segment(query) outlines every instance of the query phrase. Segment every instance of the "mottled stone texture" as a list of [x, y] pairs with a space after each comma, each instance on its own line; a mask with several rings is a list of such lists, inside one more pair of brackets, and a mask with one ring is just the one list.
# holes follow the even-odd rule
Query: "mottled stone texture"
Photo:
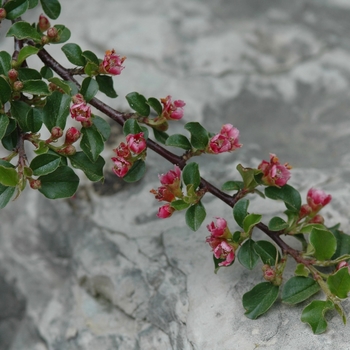
[[[249, 350], [258, 349], [285, 350], [348, 349], [350, 341], [349, 326], [343, 326], [335, 312], [329, 314], [329, 330], [323, 335], [313, 336], [309, 327], [298, 320], [305, 303], [292, 308], [277, 302], [268, 313], [254, 322], [246, 318], [240, 299], [261, 277], [260, 267], [249, 273], [238, 264], [214, 274], [211, 253], [205, 242], [205, 226], [196, 232], [189, 232], [180, 213], [164, 221], [156, 218], [158, 204], [148, 190], [157, 186], [157, 173], [167, 171], [171, 166], [149, 151], [149, 165], [145, 178], [137, 185], [125, 184], [111, 175], [109, 162], [106, 168], [106, 184], [82, 185], [74, 199], [50, 202], [29, 189], [0, 213], [0, 350], [59, 350], [238, 349]], [[219, 186], [226, 180], [238, 179], [234, 168], [240, 162], [247, 166], [256, 166], [272, 152], [293, 166], [292, 183], [305, 195], [310, 186], [321, 187], [335, 198], [324, 214], [330, 224], [341, 223], [345, 231], [349, 232], [350, 149], [350, 3], [346, 0], [263, 0], [227, 0], [209, 1], [189, 0], [150, 1], [124, 0], [86, 2], [62, 0], [62, 17], [54, 22], [65, 24], [72, 30], [72, 41], [103, 56], [104, 50], [113, 48], [119, 53], [128, 57], [122, 75], [115, 78], [115, 87], [120, 97], [113, 102], [102, 96], [104, 101], [121, 110], [129, 108], [123, 96], [135, 89], [147, 96], [164, 97], [169, 94], [186, 101], [185, 118], [173, 129], [179, 133], [184, 122], [199, 121], [212, 132], [218, 131], [223, 123], [230, 122], [240, 129], [243, 148], [233, 154], [198, 158], [202, 175]], [[215, 216], [225, 216], [234, 230], [231, 209], [208, 195], [204, 201], [208, 216], [206, 222]], [[265, 221], [283, 210], [284, 205], [251, 198], [252, 211], [262, 213]], [[104, 154], [107, 158], [122, 138], [120, 130], [115, 127]], [[5, 38], [6, 23], [0, 30], [0, 48], [11, 50], [12, 44]], [[51, 45], [48, 49], [70, 66], [57, 46]], [[350, 304], [345, 302], [344, 309], [350, 314]], [[39, 13], [31, 13], [30, 21], [34, 21]], [[292, 263], [286, 271], [290, 276], [293, 272]]]

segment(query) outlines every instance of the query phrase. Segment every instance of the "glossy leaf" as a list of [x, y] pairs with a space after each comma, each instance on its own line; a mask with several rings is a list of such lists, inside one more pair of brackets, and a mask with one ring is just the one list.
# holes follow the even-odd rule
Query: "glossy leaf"
[[123, 132], [125, 136], [129, 135], [130, 134], [137, 134], [143, 131], [138, 123], [135, 119], [128, 119], [124, 124], [123, 128]]
[[15, 187], [18, 183], [19, 179], [18, 178], [18, 174], [16, 170], [12, 167], [8, 167], [1, 165], [0, 166], [0, 184], [4, 185], [2, 186], [6, 186]]
[[250, 234], [253, 229], [257, 223], [258, 224], [261, 221], [262, 215], [258, 214], [249, 214], [244, 218], [243, 223], [243, 229], [246, 233]]
[[189, 208], [187, 210], [185, 215], [186, 223], [190, 229], [194, 230], [192, 231], [197, 231], [205, 219], [206, 215], [206, 211], [204, 207], [201, 202], [196, 203], [198, 204], [193, 205]]
[[296, 190], [291, 186], [287, 184], [282, 187], [278, 188], [279, 187], [272, 186], [265, 188], [265, 194], [268, 198], [276, 200], [281, 200], [285, 203], [286, 207], [290, 210], [299, 212], [301, 205], [301, 198], [299, 192]]
[[79, 45], [78, 45], [74, 43], [68, 43], [64, 45], [63, 45], [61, 49], [65, 55], [67, 57], [68, 61], [77, 66], [84, 66], [86, 62], [85, 58], [82, 55], [82, 51]]
[[0, 99], [0, 107], [2, 102], [2, 104], [4, 104], [11, 99], [12, 90], [10, 86], [6, 80], [1, 76], [0, 77], [0, 92], [1, 90]]
[[128, 172], [123, 178], [123, 180], [130, 183], [133, 182], [139, 181], [144, 175], [146, 171], [146, 166], [144, 161], [143, 160], [139, 160], [135, 162], [132, 167]]
[[318, 260], [322, 261], [330, 259], [334, 254], [336, 250], [336, 246], [337, 244], [335, 236], [328, 230], [324, 230], [313, 228], [310, 234], [310, 239], [309, 237], [310, 243], [314, 249], [314, 257]]
[[37, 6], [38, 4], [38, 0], [28, 0], [29, 5], [29, 9], [31, 9]]
[[313, 278], [298, 276], [296, 276], [289, 279], [285, 284], [283, 288], [281, 298], [284, 303], [291, 304], [296, 304], [301, 302], [307, 299], [313, 295], [321, 289], [319, 285]]
[[271, 266], [275, 265], [275, 262], [280, 260], [280, 257], [278, 252], [276, 248], [272, 243], [268, 241], [260, 240], [255, 243], [254, 248], [255, 252], [259, 255], [263, 263]]
[[64, 91], [67, 95], [71, 95], [72, 93], [72, 89], [70, 85], [66, 82], [56, 77], [50, 77], [52, 78], [47, 78], [49, 82], [53, 83], [54, 84]]
[[0, 114], [0, 141], [3, 138], [5, 134], [10, 121], [10, 119], [4, 114]]
[[338, 297], [342, 299], [343, 299], [347, 298], [348, 294], [350, 291], [350, 276], [349, 271], [347, 267], [342, 267], [344, 268], [340, 268], [335, 274], [329, 276], [327, 280], [327, 283], [331, 292]]
[[165, 132], [164, 132], [157, 130], [153, 128], [153, 131], [155, 139], [159, 142], [163, 144], [165, 144], [167, 139], [170, 136]]
[[10, 28], [5, 36], [9, 37], [13, 36], [20, 40], [27, 39], [31, 39], [35, 42], [37, 43], [41, 43], [41, 34], [36, 31], [36, 29], [31, 26], [28, 22], [20, 21], [19, 22], [15, 22]]
[[12, 151], [16, 148], [18, 141], [18, 134], [16, 129], [9, 134], [3, 137], [1, 141], [4, 148], [10, 151]]
[[243, 222], [248, 213], [247, 212], [249, 204], [249, 200], [245, 199], [240, 199], [235, 205], [233, 209], [233, 216], [239, 226], [243, 228]]
[[104, 141], [107, 141], [110, 135], [111, 131], [110, 125], [109, 125], [107, 121], [106, 121], [102, 118], [98, 116], [94, 116], [93, 119], [93, 123], [96, 128], [101, 135]]
[[8, 2], [7, 2], [4, 7], [7, 13], [6, 18], [10, 20], [13, 20], [23, 15], [27, 10], [29, 5], [27, 0], [13, 0]]
[[189, 131], [191, 135], [191, 139], [190, 140], [193, 147], [199, 150], [203, 150], [205, 149], [209, 142], [209, 138], [208, 131], [199, 124], [201, 123], [195, 122], [190, 122], [186, 124], [185, 124], [184, 128]]
[[273, 217], [269, 222], [268, 226], [269, 230], [274, 231], [280, 231], [285, 229], [289, 226], [287, 222], [281, 218], [279, 217]]
[[229, 191], [240, 190], [244, 188], [244, 185], [242, 181], [228, 181], [223, 184], [221, 188], [224, 191]]
[[31, 46], [24, 46], [19, 52], [17, 60], [17, 64], [20, 65], [29, 57], [33, 55], [35, 55], [39, 52], [39, 48], [38, 48]]
[[255, 319], [266, 312], [273, 305], [276, 300], [278, 296], [279, 291], [279, 287], [272, 284], [268, 282], [262, 282], [257, 285], [251, 290], [243, 295], [242, 301], [243, 305], [246, 310], [245, 316], [251, 319]]
[[45, 66], [41, 68], [40, 73], [42, 77], [48, 80], [54, 76], [52, 69], [46, 66]]
[[147, 101], [148, 105], [154, 109], [158, 116], [162, 114], [163, 107], [162, 106], [159, 100], [153, 97], [149, 98]]
[[197, 163], [193, 162], [188, 164], [184, 167], [184, 168], [182, 172], [182, 178], [185, 185], [188, 185], [193, 184], [193, 188], [195, 191], [198, 187], [200, 183], [200, 178], [199, 167]]
[[37, 70], [25, 67], [22, 67], [17, 70], [18, 72], [18, 79], [22, 81], [29, 80], [41, 80], [42, 78], [42, 76]]
[[21, 91], [25, 93], [28, 93], [33, 95], [37, 95], [46, 96], [51, 94], [46, 83], [44, 81], [40, 80], [27, 80], [23, 82], [23, 88]]
[[84, 152], [78, 152], [72, 156], [69, 156], [69, 159], [73, 167], [76, 168], [81, 169], [85, 174], [89, 180], [94, 182], [98, 181], [103, 180], [104, 176], [103, 175], [103, 168], [105, 164], [105, 160], [100, 156], [97, 158], [96, 162], [91, 162], [91, 160], [86, 156]]
[[0, 54], [0, 74], [7, 76], [8, 71], [11, 69], [11, 60], [12, 60], [11, 56], [8, 52], [4, 51], [1, 51]]
[[91, 51], [87, 50], [83, 52], [82, 55], [87, 60], [93, 63], [98, 66], [99, 64], [99, 62], [98, 57]]
[[246, 268], [250, 270], [251, 270], [255, 267], [259, 260], [259, 255], [255, 252], [254, 247], [255, 242], [251, 239], [247, 239], [239, 249], [238, 252], [237, 257], [240, 263]]
[[113, 80], [111, 76], [105, 75], [97, 75], [96, 78], [99, 88], [99, 90], [107, 96], [111, 98], [115, 98], [118, 96], [113, 86]]
[[46, 154], [49, 150], [49, 148], [45, 141], [39, 141], [38, 146], [38, 147], [34, 152], [38, 155], [42, 154]]
[[299, 263], [296, 268], [294, 274], [295, 272], [295, 275], [299, 276], [308, 277], [308, 276], [310, 273], [308, 269], [306, 268], [304, 264]]
[[52, 19], [56, 19], [59, 17], [61, 10], [61, 6], [58, 0], [40, 0], [41, 5], [43, 9], [43, 10], [48, 17]]
[[39, 190], [44, 196], [50, 199], [66, 198], [73, 196], [77, 189], [79, 184], [79, 178], [70, 167], [66, 166], [59, 167], [53, 172], [49, 174], [39, 177], [39, 179], [41, 182], [41, 187]]
[[137, 92], [132, 92], [125, 96], [129, 104], [129, 106], [139, 114], [146, 117], [149, 116], [150, 112], [150, 107], [145, 97]]
[[337, 243], [337, 248], [333, 256], [332, 255], [332, 260], [333, 260], [343, 255], [350, 254], [350, 235], [346, 234], [343, 232], [335, 228], [330, 228], [329, 230], [333, 233], [336, 239]]
[[66, 26], [62, 25], [54, 25], [54, 26], [58, 31], [58, 39], [59, 40], [51, 42], [54, 44], [60, 44], [65, 42], [69, 40], [71, 35], [71, 33], [69, 29]]
[[16, 119], [21, 129], [26, 132], [30, 131], [30, 130], [27, 123], [27, 116], [30, 110], [31, 109], [29, 105], [22, 101], [12, 101], [11, 106], [11, 112], [12, 116]]
[[187, 209], [190, 205], [191, 204], [184, 202], [186, 201], [180, 200], [175, 200], [171, 202], [171, 207], [172, 207], [177, 210], [182, 210]]
[[51, 95], [47, 97], [45, 105], [43, 109], [43, 121], [49, 131], [55, 126], [59, 126], [63, 130], [66, 124], [66, 120], [69, 114], [70, 104], [71, 100], [70, 96], [61, 93], [55, 90]]
[[102, 151], [103, 151], [104, 147], [104, 141], [101, 135], [95, 126], [93, 125], [92, 127], [86, 128], [81, 128], [82, 138], [80, 142], [80, 146], [83, 151], [92, 162], [95, 162]]
[[80, 92], [84, 97], [87, 102], [88, 102], [95, 96], [99, 89], [98, 82], [97, 84], [96, 80], [90, 77], [88, 77], [83, 80]]
[[257, 180], [257, 175], [261, 173], [261, 171], [257, 169], [243, 167], [241, 164], [238, 164], [236, 168], [240, 174], [242, 178], [243, 182], [243, 188], [250, 190], [254, 189], [260, 184]]
[[39, 131], [41, 129], [42, 125], [43, 121], [42, 123], [43, 116], [42, 109], [36, 108], [30, 108], [27, 115], [26, 121], [27, 127], [31, 132], [35, 133]]
[[190, 141], [184, 135], [178, 134], [174, 134], [170, 136], [169, 136], [166, 141], [165, 144], [168, 146], [178, 147], [186, 150], [190, 150], [192, 147]]
[[334, 304], [329, 300], [325, 301], [315, 300], [305, 307], [302, 313], [301, 321], [310, 325], [314, 334], [320, 334], [324, 332], [327, 328], [327, 322], [324, 316], [326, 311], [334, 308]]
[[0, 185], [0, 209], [4, 208], [8, 203], [11, 199], [16, 189], [15, 187], [8, 187], [1, 184]]
[[46, 175], [53, 172], [54, 171], [59, 167], [60, 163], [60, 158], [61, 157], [50, 154], [41, 154], [43, 155], [39, 155], [32, 160], [30, 164], [30, 168], [32, 169], [34, 177], [35, 176], [39, 176]]

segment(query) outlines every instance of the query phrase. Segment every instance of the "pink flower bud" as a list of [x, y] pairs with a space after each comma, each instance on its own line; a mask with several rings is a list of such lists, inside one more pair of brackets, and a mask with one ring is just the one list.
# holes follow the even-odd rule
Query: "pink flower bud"
[[44, 45], [45, 45], [49, 44], [50, 41], [47, 35], [43, 35], [41, 38], [41, 44]]
[[167, 218], [171, 216], [175, 210], [175, 209], [171, 207], [169, 203], [168, 203], [159, 208], [157, 216], [160, 218]]
[[225, 219], [218, 217], [216, 217], [216, 223], [212, 222], [208, 225], [207, 224], [207, 228], [213, 237], [217, 237], [226, 236], [227, 234], [228, 229], [227, 226], [227, 222]]
[[327, 195], [324, 191], [313, 188], [312, 188], [308, 191], [307, 196], [307, 202], [308, 204], [311, 208], [314, 213], [318, 212], [318, 211], [330, 202], [332, 198], [331, 195]]
[[77, 120], [79, 122], [91, 122], [91, 109], [81, 97], [82, 95], [78, 94], [73, 97], [73, 101], [78, 101], [71, 106], [70, 111], [72, 118]]
[[301, 206], [299, 214], [299, 220], [300, 220], [309, 215], [310, 213], [311, 215], [312, 210], [310, 206], [306, 204], [305, 204]]
[[52, 41], [54, 41], [58, 39], [58, 32], [57, 28], [53, 27], [51, 27], [47, 29], [47, 34], [48, 38]]
[[103, 61], [100, 65], [99, 71], [102, 73], [114, 75], [120, 75], [122, 70], [126, 67], [122, 66], [123, 62], [125, 61], [126, 57], [120, 57], [119, 55], [115, 54], [115, 50], [114, 49], [112, 50], [107, 50], [104, 57]]
[[235, 252], [233, 247], [232, 247], [225, 239], [218, 244], [214, 250], [214, 255], [216, 259], [226, 259], [218, 264], [220, 266], [228, 266], [232, 264], [235, 258]]
[[0, 21], [6, 18], [7, 14], [6, 10], [4, 8], [0, 8]]
[[129, 148], [133, 153], [138, 154], [139, 154], [146, 149], [147, 146], [146, 141], [144, 137], [144, 133], [142, 132], [141, 132], [137, 134], [130, 134], [126, 136], [126, 140]]
[[272, 268], [268, 265], [264, 264], [262, 268], [263, 272], [263, 275], [264, 279], [270, 282], [274, 281], [276, 277], [276, 273], [273, 268]]
[[75, 154], [76, 153], [76, 149], [73, 145], [69, 145], [59, 150], [56, 151], [59, 153], [67, 156], [71, 156]]
[[324, 217], [321, 215], [318, 214], [314, 216], [309, 222], [310, 223], [323, 224], [324, 222]]
[[65, 138], [65, 144], [68, 145], [72, 144], [78, 140], [80, 138], [81, 134], [79, 130], [74, 127], [72, 127], [67, 130]]
[[129, 170], [132, 166], [132, 163], [131, 163], [122, 157], [118, 156], [116, 157], [112, 157], [112, 160], [114, 163], [115, 164], [112, 170], [117, 176], [122, 178], [123, 177], [127, 174]]
[[40, 189], [41, 187], [41, 181], [37, 179], [36, 180], [34, 179], [29, 179], [29, 183], [31, 188], [34, 189]]
[[17, 80], [18, 78], [18, 71], [15, 69], [10, 69], [8, 72], [8, 76], [11, 81], [13, 82]]
[[270, 162], [263, 160], [261, 164], [257, 167], [262, 171], [263, 175], [262, 180], [265, 185], [276, 186], [280, 187], [285, 185], [288, 181], [290, 177], [290, 171], [291, 167], [287, 162], [283, 165], [279, 163], [279, 159], [276, 155], [271, 153], [270, 156]]
[[61, 137], [63, 136], [63, 132], [61, 128], [57, 126], [56, 126], [51, 129], [51, 138], [49, 139], [54, 140], [56, 140]]
[[171, 202], [175, 199], [176, 199], [175, 195], [166, 187], [165, 186], [161, 186], [156, 190], [152, 189], [150, 192], [155, 195], [155, 197], [158, 201], [162, 201]]
[[163, 105], [163, 110], [161, 114], [161, 116], [165, 117], [168, 120], [178, 120], [182, 118], [184, 113], [183, 108], [186, 105], [184, 101], [180, 100], [175, 100], [173, 103], [171, 96], [167, 96], [166, 98], [161, 98], [160, 100]]
[[181, 169], [176, 165], [175, 165], [173, 170], [168, 171], [168, 173], [160, 175], [159, 174], [159, 179], [162, 185], [171, 185], [179, 183], [181, 176]]
[[16, 92], [18, 92], [22, 90], [23, 88], [23, 83], [20, 81], [15, 81], [13, 85], [13, 90]]
[[41, 32], [42, 32], [46, 31], [49, 27], [50, 29], [50, 23], [48, 18], [42, 14], [39, 16], [38, 27]]

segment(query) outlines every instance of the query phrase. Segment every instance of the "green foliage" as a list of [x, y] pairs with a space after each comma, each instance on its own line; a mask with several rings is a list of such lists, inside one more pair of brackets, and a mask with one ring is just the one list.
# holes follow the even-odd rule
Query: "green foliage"
[[326, 311], [334, 308], [334, 304], [329, 300], [323, 301], [316, 300], [311, 302], [308, 306], [304, 308], [301, 318], [301, 321], [310, 325], [314, 334], [321, 334], [326, 330], [327, 326], [327, 322], [325, 319], [325, 313]]
[[276, 248], [272, 243], [268, 241], [260, 240], [255, 243], [254, 248], [255, 252], [259, 255], [263, 263], [271, 266], [273, 265], [280, 260], [280, 257], [278, 252]]
[[336, 250], [336, 239], [330, 231], [322, 229], [313, 228], [310, 234], [310, 238], [309, 238], [312, 249], [310, 252], [316, 259], [322, 261], [330, 259], [334, 254]]
[[195, 149], [201, 150], [205, 150], [208, 144], [209, 140], [209, 138], [208, 131], [197, 122], [190, 122], [186, 124], [185, 124], [184, 128], [190, 132], [191, 136], [190, 141], [192, 145]]
[[84, 99], [88, 102], [95, 96], [99, 89], [99, 86], [96, 80], [90, 77], [88, 77], [83, 80], [80, 93], [84, 96]]
[[148, 105], [154, 109], [157, 114], [157, 115], [161, 115], [163, 109], [161, 104], [157, 98], [152, 97], [147, 100]]
[[146, 171], [146, 166], [144, 161], [140, 159], [141, 160], [136, 161], [123, 179], [127, 182], [136, 182], [140, 180], [144, 175]]
[[10, 100], [12, 91], [10, 86], [6, 80], [1, 76], [0, 77], [0, 92], [1, 90], [0, 99], [0, 106]]
[[245, 267], [250, 270], [251, 270], [255, 267], [259, 260], [259, 256], [255, 251], [254, 247], [255, 243], [252, 239], [247, 239], [240, 248], [238, 252], [237, 257], [240, 263]]
[[53, 172], [54, 171], [59, 167], [60, 163], [60, 157], [56, 155], [48, 154], [41, 154], [43, 155], [39, 155], [32, 160], [30, 164], [30, 168], [32, 169], [34, 177], [35, 176], [39, 176], [46, 175]]
[[11, 68], [11, 55], [5, 51], [1, 51], [0, 54], [0, 75], [5, 75], [6, 77], [8, 72]]
[[61, 6], [58, 0], [40, 0], [41, 5], [45, 14], [50, 18], [52, 19], [56, 19], [59, 17], [61, 10]]
[[280, 231], [285, 229], [289, 226], [287, 222], [285, 222], [282, 218], [278, 217], [273, 217], [269, 222], [268, 226], [269, 230], [274, 231]]
[[240, 199], [235, 205], [233, 209], [233, 216], [238, 225], [243, 228], [243, 224], [244, 220], [247, 215], [247, 211], [249, 204], [249, 200], [245, 199]]
[[148, 117], [150, 113], [150, 106], [148, 103], [146, 98], [142, 95], [136, 92], [132, 92], [126, 95], [126, 97], [127, 101], [132, 109], [136, 111], [139, 115], [143, 116]]
[[198, 187], [200, 183], [200, 177], [199, 168], [198, 164], [193, 162], [194, 163], [190, 163], [185, 166], [182, 172], [182, 178], [185, 185], [189, 185], [192, 184], [194, 189], [195, 191]]
[[243, 228], [246, 233], [250, 235], [255, 226], [261, 221], [262, 215], [258, 214], [249, 214], [244, 218], [243, 223]]
[[143, 131], [138, 123], [135, 119], [128, 119], [124, 124], [123, 128], [123, 132], [125, 136], [129, 135], [130, 134], [137, 134]]
[[186, 150], [190, 150], [191, 148], [191, 144], [189, 140], [184, 135], [178, 134], [173, 134], [166, 139], [165, 144], [165, 145], [169, 146], [178, 147]]
[[282, 187], [278, 187], [272, 186], [265, 188], [265, 193], [266, 197], [267, 197], [274, 200], [282, 200], [290, 211], [299, 212], [301, 205], [301, 198], [299, 192], [296, 190], [291, 186], [287, 184]]
[[204, 207], [201, 202], [197, 202], [199, 203], [195, 204], [188, 208], [185, 215], [186, 223], [190, 229], [194, 230], [192, 231], [197, 231], [200, 227], [204, 220], [206, 216], [206, 211]]
[[331, 292], [338, 297], [342, 299], [348, 298], [347, 297], [350, 290], [350, 276], [349, 271], [347, 267], [340, 268], [337, 272], [332, 275], [328, 276], [327, 283]]
[[67, 116], [69, 115], [69, 111], [71, 99], [70, 96], [61, 93], [55, 90], [51, 95], [47, 97], [45, 105], [43, 109], [43, 121], [49, 131], [55, 126], [59, 126], [62, 130], [65, 128]]
[[4, 114], [0, 114], [0, 141], [3, 138], [6, 133], [7, 128], [10, 122], [10, 119]]
[[256, 169], [249, 168], [245, 168], [240, 164], [238, 164], [236, 169], [237, 169], [241, 176], [243, 181], [243, 188], [248, 190], [252, 190], [256, 188], [259, 184], [258, 180], [258, 176], [261, 172], [260, 170]]
[[13, 36], [20, 40], [27, 39], [31, 39], [36, 43], [41, 43], [41, 34], [27, 22], [21, 21], [17, 22], [15, 22], [10, 28], [7, 33], [7, 37]]
[[15, 187], [18, 183], [18, 174], [16, 170], [12, 167], [4, 166], [5, 165], [0, 165], [0, 184], [2, 184], [4, 186]]
[[301, 302], [307, 299], [316, 293], [320, 290], [318, 283], [314, 279], [307, 277], [300, 276], [296, 276], [289, 279], [285, 284], [283, 288], [281, 298], [284, 303], [291, 304], [296, 304]]
[[4, 9], [5, 9], [7, 14], [6, 18], [10, 20], [13, 20], [23, 15], [27, 10], [29, 5], [27, 0], [13, 0], [8, 2], [4, 5]]
[[167, 139], [168, 139], [169, 135], [165, 132], [160, 131], [154, 128], [153, 127], [153, 131], [155, 139], [160, 143], [165, 144]]
[[77, 66], [84, 66], [86, 62], [85, 57], [81, 54], [83, 53], [79, 45], [72, 43], [68, 43], [64, 45], [63, 45], [61, 49], [64, 53], [68, 60], [68, 61]]
[[71, 156], [69, 156], [69, 159], [73, 167], [82, 170], [90, 181], [96, 182], [97, 181], [101, 181], [104, 179], [103, 172], [103, 168], [105, 164], [105, 160], [100, 156], [98, 156], [97, 160], [94, 162], [91, 161], [84, 152], [77, 152], [77, 153]]
[[86, 155], [92, 162], [96, 162], [101, 152], [103, 151], [104, 147], [104, 141], [102, 136], [94, 124], [92, 126], [88, 128], [84, 128], [84, 126], [81, 130], [82, 136], [80, 144], [80, 146], [83, 151]]
[[19, 52], [17, 59], [17, 63], [19, 66], [29, 57], [38, 53], [39, 51], [39, 49], [35, 47], [31, 46], [24, 46]]
[[97, 75], [96, 78], [96, 80], [98, 84], [99, 90], [107, 96], [111, 98], [115, 98], [118, 96], [113, 86], [113, 81], [112, 77], [105, 75]]
[[224, 183], [221, 188], [224, 191], [229, 191], [240, 190], [244, 188], [244, 183], [241, 181], [228, 181]]

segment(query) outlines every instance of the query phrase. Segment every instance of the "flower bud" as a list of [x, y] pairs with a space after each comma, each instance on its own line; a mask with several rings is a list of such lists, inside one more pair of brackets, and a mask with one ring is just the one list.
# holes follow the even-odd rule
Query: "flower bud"
[[8, 72], [8, 76], [11, 81], [14, 82], [18, 79], [18, 71], [15, 69], [10, 69]]
[[56, 126], [51, 129], [51, 138], [52, 140], [56, 140], [61, 137], [62, 137], [63, 133], [62, 129], [60, 127]]
[[0, 21], [6, 18], [7, 14], [6, 10], [4, 8], [0, 8]]
[[23, 83], [20, 81], [15, 81], [13, 85], [13, 90], [17, 92], [21, 91], [23, 88]]
[[322, 215], [317, 214], [317, 215], [314, 216], [309, 222], [309, 223], [322, 224], [324, 223], [324, 219]]
[[276, 276], [276, 274], [274, 270], [269, 266], [268, 265], [264, 265], [262, 269], [263, 271], [263, 275], [264, 279], [270, 282], [274, 281]]
[[57, 28], [53, 27], [51, 27], [47, 29], [47, 35], [50, 41], [57, 41], [58, 39], [58, 32]]
[[76, 149], [73, 145], [69, 145], [65, 147], [62, 149], [56, 151], [59, 153], [67, 156], [71, 156], [75, 154], [76, 153]]
[[79, 130], [74, 127], [72, 127], [67, 130], [65, 138], [65, 145], [70, 145], [77, 141], [80, 138], [81, 134]]
[[38, 29], [42, 32], [43, 32], [50, 28], [50, 23], [47, 17], [42, 14], [39, 17], [38, 25]]
[[41, 44], [44, 45], [49, 44], [50, 41], [48, 36], [47, 35], [43, 35], [41, 38]]
[[40, 189], [41, 187], [41, 181], [39, 179], [35, 179], [37, 180], [31, 178], [30, 180], [29, 178], [29, 183], [31, 188], [34, 189]]

